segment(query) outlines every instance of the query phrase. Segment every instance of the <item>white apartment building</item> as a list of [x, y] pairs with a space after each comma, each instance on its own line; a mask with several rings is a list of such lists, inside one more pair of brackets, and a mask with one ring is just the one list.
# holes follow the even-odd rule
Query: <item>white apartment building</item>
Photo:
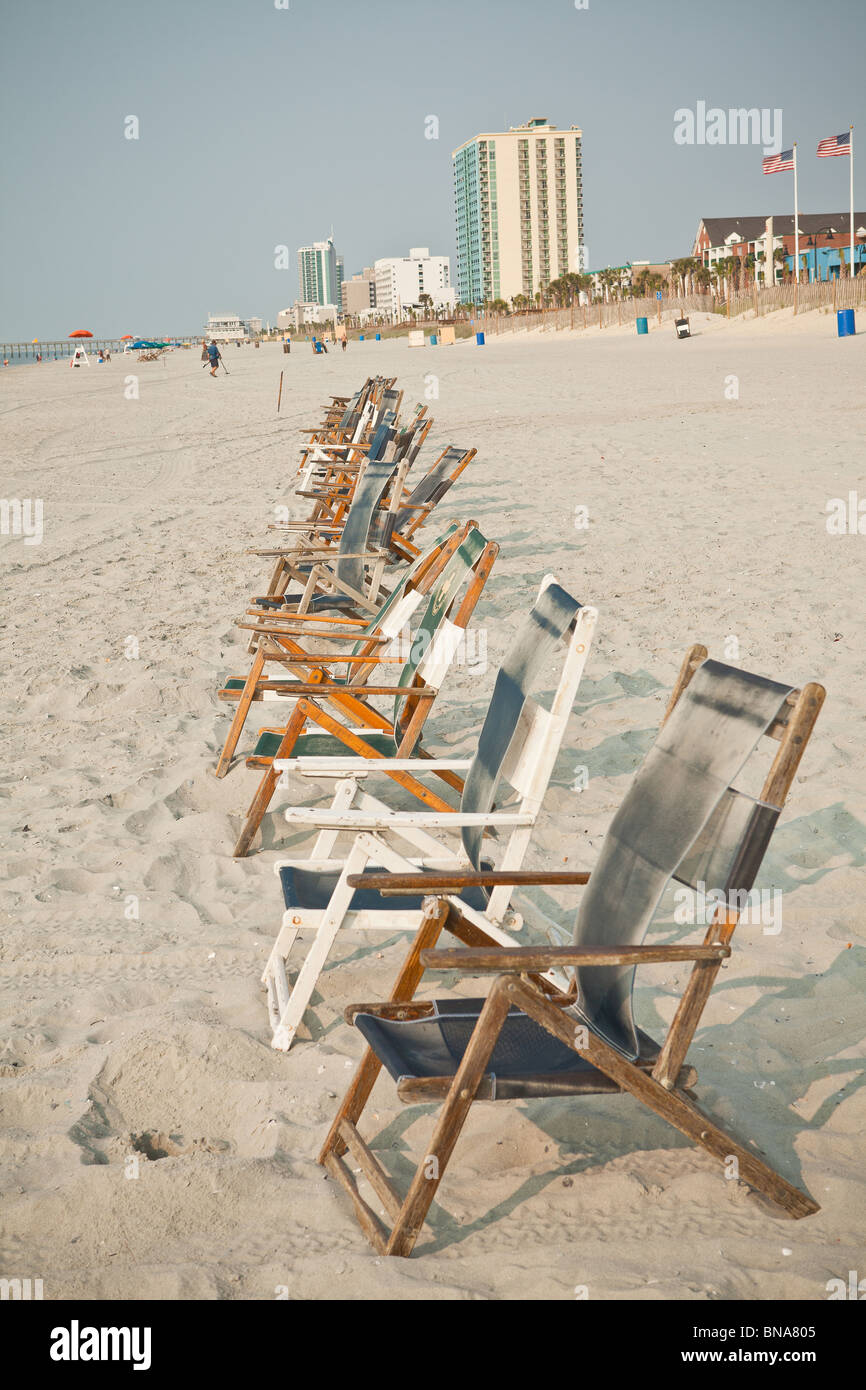
[[456, 292], [451, 284], [449, 256], [431, 256], [428, 247], [411, 248], [407, 257], [378, 259], [375, 263], [376, 295], [376, 309], [387, 317], [400, 318], [408, 309], [422, 309], [421, 294], [430, 295], [434, 309], [452, 307], [456, 301]]
[[208, 341], [223, 342], [244, 339], [248, 337], [246, 324], [236, 315], [209, 315], [205, 329], [205, 334]]
[[339, 311], [335, 305], [310, 302], [296, 301], [293, 305], [277, 314], [277, 329], [282, 332], [293, 329], [298, 332], [304, 326], [328, 324], [335, 327]]

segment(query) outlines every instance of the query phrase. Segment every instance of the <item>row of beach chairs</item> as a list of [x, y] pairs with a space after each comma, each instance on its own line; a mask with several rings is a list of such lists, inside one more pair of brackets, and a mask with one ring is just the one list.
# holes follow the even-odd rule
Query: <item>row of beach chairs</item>
[[[736, 1158], [740, 1179], [794, 1218], [818, 1211], [817, 1204], [699, 1108], [688, 1051], [820, 711], [825, 690], [813, 682], [797, 688], [712, 660], [700, 643], [686, 651], [659, 733], [611, 822], [593, 873], [523, 869], [592, 645], [599, 614], [547, 574], [528, 613], [519, 614], [470, 758], [436, 754], [423, 743], [424, 728], [483, 596], [500, 547], [471, 520], [436, 523], [432, 514], [476, 454], [450, 445], [426, 468], [419, 456], [433, 423], [420, 406], [400, 425], [402, 398], [394, 380], [373, 378], [352, 399], [334, 398], [304, 440], [293, 507], [308, 514], [279, 521], [282, 544], [250, 552], [271, 563], [266, 592], [253, 597], [238, 625], [249, 637], [249, 670], [225, 681], [219, 695], [235, 709], [216, 771], [226, 774], [255, 701], [274, 700], [288, 710], [282, 721], [261, 729], [245, 762], [260, 778], [233, 852], [248, 854], [270, 808], [301, 786], [334, 786], [323, 803], [283, 806], [290, 830], [313, 841], [308, 855], [276, 860], [283, 901], [282, 923], [263, 975], [273, 1047], [290, 1050], [339, 932], [410, 933], [411, 945], [387, 1001], [347, 1003], [345, 1015], [367, 1046], [317, 1159], [346, 1191], [361, 1227], [378, 1253], [408, 1255], [418, 1238], [471, 1107], [475, 1102], [627, 1092], [723, 1164]], [[403, 1103], [440, 1106], [433, 1135], [404, 1194], [358, 1126], [383, 1066]], [[722, 900], [700, 944], [648, 944], [644, 938], [670, 883], [722, 889]], [[667, 1034], [660, 1044], [637, 1027], [632, 1006], [636, 966], [679, 962], [692, 968]], [[583, 889], [570, 942], [523, 896], [524, 890], [566, 885]], [[485, 995], [420, 1000], [415, 996], [426, 971], [444, 971], [459, 982], [492, 977]], [[759, 791], [753, 776], [767, 739], [775, 751]], [[553, 944], [520, 945], [524, 926]], [[444, 932], [458, 944], [438, 946]]]

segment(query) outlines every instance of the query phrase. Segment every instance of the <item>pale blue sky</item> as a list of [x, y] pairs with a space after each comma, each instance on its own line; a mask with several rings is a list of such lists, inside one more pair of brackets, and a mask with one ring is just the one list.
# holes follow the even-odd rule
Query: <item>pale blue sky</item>
[[[2, 284], [0, 340], [59, 337], [80, 326], [104, 335], [195, 331], [209, 312], [228, 311], [271, 319], [297, 296], [295, 247], [333, 233], [348, 272], [418, 244], [454, 256], [450, 151], [472, 135], [539, 116], [584, 129], [585, 235], [592, 266], [688, 254], [699, 216], [792, 211], [791, 175], [762, 176], [760, 147], [680, 147], [672, 138], [677, 107], [782, 107], [784, 145], [800, 142], [800, 210], [839, 212], [848, 205], [848, 159], [816, 160], [817, 139], [856, 127], [856, 202], [866, 206], [865, 0], [593, 0], [581, 11], [569, 0], [291, 0], [287, 11], [268, 0], [5, 0], [2, 10]], [[424, 121], [432, 113], [441, 121], [439, 141], [424, 139]], [[290, 247], [290, 269], [274, 269], [274, 246]], [[140, 119], [140, 140], [123, 138], [128, 114]]]

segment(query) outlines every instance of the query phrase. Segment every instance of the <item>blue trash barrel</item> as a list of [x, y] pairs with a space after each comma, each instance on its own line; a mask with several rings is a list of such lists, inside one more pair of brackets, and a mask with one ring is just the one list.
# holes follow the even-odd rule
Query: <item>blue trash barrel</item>
[[855, 312], [853, 308], [837, 310], [837, 334], [839, 337], [855, 335]]
[[438, 339], [436, 334], [431, 334], [429, 339], [430, 345], [437, 345]]
[[476, 332], [476, 345], [485, 345], [485, 336], [484, 332]]
[[376, 341], [380, 341], [381, 339], [381, 335], [378, 331], [375, 335], [375, 339]]
[[365, 339], [365, 335], [363, 334], [359, 334], [359, 341], [364, 341]]
[[636, 322], [637, 334], [642, 335], [648, 333], [648, 321], [646, 317], [637, 317]]

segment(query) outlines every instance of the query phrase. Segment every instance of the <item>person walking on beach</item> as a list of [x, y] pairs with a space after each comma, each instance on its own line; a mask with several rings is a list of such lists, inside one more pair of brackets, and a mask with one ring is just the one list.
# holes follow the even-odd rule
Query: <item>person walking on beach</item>
[[221, 359], [221, 355], [216, 343], [213, 339], [207, 348], [207, 352], [211, 367], [210, 375], [214, 377], [217, 375], [219, 363]]
[[208, 349], [206, 340], [203, 339], [202, 342], [201, 361], [203, 363], [208, 361]]

